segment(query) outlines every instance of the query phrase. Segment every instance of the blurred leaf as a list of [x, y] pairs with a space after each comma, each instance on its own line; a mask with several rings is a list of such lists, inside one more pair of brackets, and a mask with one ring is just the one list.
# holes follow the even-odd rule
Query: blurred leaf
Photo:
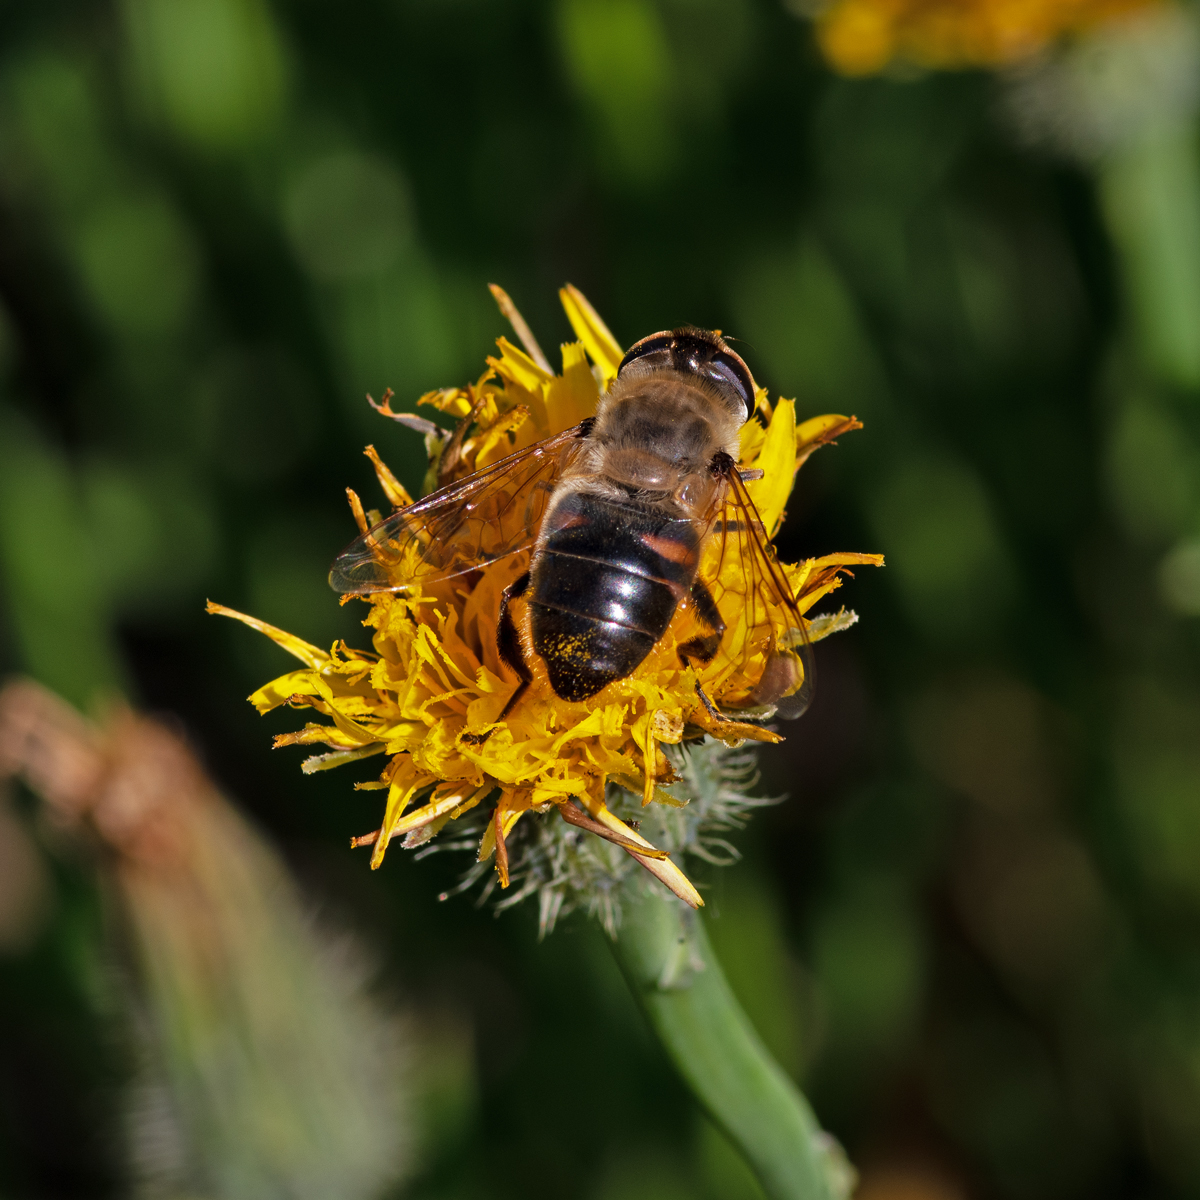
[[636, 1142], [616, 1154], [612, 1155], [587, 1193], [589, 1200], [687, 1200], [694, 1195], [690, 1174], [682, 1161], [662, 1150], [640, 1146]]
[[1160, 591], [1169, 608], [1181, 615], [1189, 617], [1200, 617], [1200, 539], [1193, 538], [1178, 543], [1164, 559], [1159, 568]]
[[96, 93], [95, 80], [82, 63], [44, 48], [39, 52], [12, 64], [6, 73], [5, 86], [12, 104], [9, 112], [18, 122], [22, 152], [29, 157], [19, 175], [12, 170], [19, 160], [9, 161], [8, 179], [39, 191], [42, 180], [50, 191], [53, 211], [71, 220], [89, 210], [119, 182], [121, 164], [114, 160], [104, 128], [104, 110]]
[[559, 0], [557, 16], [559, 39], [569, 76], [599, 127], [601, 146], [616, 178], [637, 185], [660, 181], [674, 163], [674, 115], [672, 103], [675, 83], [675, 65], [661, 15], [651, 0]]
[[320, 415], [314, 381], [292, 354], [277, 344], [226, 345], [214, 353], [198, 372], [184, 407], [190, 411], [195, 432], [195, 449], [204, 451], [220, 473], [241, 483], [259, 485], [275, 480], [292, 468], [313, 445], [319, 429]]
[[251, 146], [272, 131], [282, 116], [287, 94], [290, 70], [282, 39], [265, 0], [124, 0], [122, 6], [127, 44], [128, 65], [136, 106], [182, 141], [203, 150], [236, 150]]
[[822, 1050], [826, 1059], [823, 1069], [853, 1067], [859, 1076], [876, 1054], [893, 1060], [913, 1029], [924, 990], [925, 946], [918, 917], [906, 895], [887, 879], [858, 878], [820, 914], [814, 930], [813, 965], [830, 1026], [830, 1043]]
[[825, 410], [847, 412], [869, 421], [882, 407], [883, 381], [874, 351], [864, 334], [854, 301], [827, 255], [816, 241], [806, 237], [791, 253], [766, 255], [746, 266], [734, 284], [734, 302], [738, 317], [737, 331], [754, 353], [758, 378], [783, 394], [796, 397], [802, 415]]
[[81, 518], [90, 524], [97, 560], [95, 571], [114, 614], [159, 612], [189, 598], [199, 609], [203, 582], [211, 576], [218, 553], [219, 535], [208, 499], [195, 480], [164, 456], [160, 461], [139, 469], [98, 458], [90, 463], [79, 473], [82, 492]]
[[417, 1022], [417, 1047], [409, 1081], [414, 1098], [413, 1114], [421, 1157], [437, 1159], [454, 1152], [470, 1135], [472, 1122], [477, 1116], [478, 1088], [472, 1031], [465, 1018], [440, 1009], [426, 1012]]
[[905, 721], [919, 761], [941, 782], [984, 809], [1006, 818], [1023, 816], [1034, 821], [1051, 812], [1066, 786], [1066, 749], [1052, 708], [1035, 690], [1020, 681], [994, 672], [940, 681], [906, 705]]
[[402, 400], [402, 407], [409, 407], [425, 391], [442, 384], [453, 369], [456, 345], [441, 284], [430, 263], [423, 256], [413, 255], [378, 277], [345, 283], [332, 292], [327, 302], [332, 331], [342, 364], [345, 401], [355, 422], [367, 436], [378, 433], [381, 424], [365, 403], [365, 393], [379, 395], [390, 386]]
[[382, 274], [392, 267], [413, 239], [411, 205], [405, 181], [394, 165], [379, 157], [346, 150], [311, 162], [293, 181], [285, 199], [285, 221], [296, 254], [314, 277], [327, 282]]
[[1175, 693], [1150, 678], [1133, 687], [1124, 702], [1116, 753], [1118, 795], [1124, 822], [1144, 876], [1153, 887], [1194, 907], [1200, 903], [1200, 704], [1193, 695]]
[[1133, 536], [1152, 542], [1161, 542], [1186, 531], [1200, 508], [1200, 456], [1178, 421], [1164, 406], [1136, 396], [1125, 403], [1118, 415], [1109, 446], [1107, 463], [1109, 483], [1120, 519]]
[[103, 586], [97, 548], [85, 515], [81, 514], [75, 482], [63, 457], [46, 447], [27, 425], [9, 410], [0, 407], [0, 562], [17, 643], [25, 670], [76, 703], [89, 704], [97, 691], [121, 691], [124, 679], [109, 625], [108, 597]]
[[[245, 542], [246, 570], [249, 592], [247, 607], [261, 619], [282, 628], [298, 631], [298, 635], [326, 650], [339, 636], [356, 645], [370, 645], [370, 632], [360, 626], [367, 610], [358, 602], [339, 607], [328, 583], [329, 568], [335, 556], [357, 533], [347, 507], [344, 526], [333, 512], [323, 511], [318, 514], [298, 512], [255, 524]], [[259, 639], [238, 639], [243, 653], [273, 674], [281, 659], [279, 653]]]
[[159, 335], [178, 332], [194, 312], [200, 284], [200, 256], [185, 223], [164, 198], [148, 194], [112, 201], [90, 212], [79, 232], [79, 255], [85, 283], [102, 315], [123, 335]]
[[928, 1064], [938, 1121], [978, 1157], [989, 1186], [1003, 1197], [1049, 1196], [1071, 1191], [1087, 1195], [1101, 1185], [1114, 1166], [1104, 1151], [1117, 1148], [1105, 1145], [1106, 1128], [1102, 1116], [1079, 1095], [1068, 1095], [1060, 1069], [1034, 1035], [1009, 1015], [964, 1012], [944, 1036]]
[[963, 463], [927, 452], [899, 461], [868, 500], [872, 524], [888, 562], [888, 577], [896, 581], [911, 619], [933, 642], [951, 641], [989, 632], [1015, 594], [1012, 565], [992, 516], [992, 503], [978, 477]]

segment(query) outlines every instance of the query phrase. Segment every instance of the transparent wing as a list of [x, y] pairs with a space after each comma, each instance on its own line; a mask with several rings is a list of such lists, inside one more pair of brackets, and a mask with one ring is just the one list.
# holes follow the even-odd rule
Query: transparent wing
[[811, 702], [815, 680], [812, 654], [805, 625], [796, 598], [776, 556], [755, 505], [734, 465], [727, 471], [724, 497], [717, 509], [699, 569], [699, 577], [707, 585], [727, 627], [717, 654], [702, 675], [713, 699], [727, 709], [774, 709], [774, 715], [789, 719], [801, 716]]
[[514, 454], [389, 516], [355, 540], [335, 561], [328, 580], [335, 591], [350, 594], [396, 591], [461, 575], [533, 545], [555, 481], [583, 448], [586, 425], [580, 425]]

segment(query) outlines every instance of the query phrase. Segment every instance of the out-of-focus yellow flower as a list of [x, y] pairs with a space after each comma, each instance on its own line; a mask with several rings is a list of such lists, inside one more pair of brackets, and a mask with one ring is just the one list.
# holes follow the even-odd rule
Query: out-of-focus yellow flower
[[924, 67], [941, 69], [1006, 66], [1035, 54], [1062, 36], [1083, 31], [1131, 11], [1152, 6], [1161, 0], [834, 0], [817, 18], [817, 39], [826, 58], [839, 72], [854, 76], [877, 73], [898, 59]]
[[[786, 613], [771, 613], [765, 628], [748, 628], [733, 563], [711, 588], [729, 626], [713, 661], [696, 669], [680, 660], [679, 647], [695, 635], [694, 617], [682, 607], [666, 633], [637, 670], [584, 702], [565, 702], [538, 679], [502, 723], [494, 726], [514, 689], [497, 651], [496, 630], [502, 591], [529, 567], [528, 551], [492, 563], [474, 576], [459, 577], [418, 591], [371, 593], [365, 625], [373, 629], [373, 653], [337, 643], [328, 653], [284, 631], [213, 603], [208, 610], [237, 618], [266, 634], [305, 664], [254, 692], [250, 701], [263, 713], [284, 704], [315, 709], [330, 720], [276, 738], [276, 746], [323, 744], [331, 751], [305, 760], [308, 773], [378, 754], [389, 756], [379, 781], [356, 785], [388, 791], [382, 826], [354, 842], [373, 845], [372, 866], [378, 868], [391, 841], [403, 835], [406, 847], [420, 845], [490, 797], [497, 797], [479, 849], [480, 861], [494, 854], [501, 885], [508, 886], [507, 836], [526, 814], [553, 814], [615, 842], [691, 905], [703, 901], [676, 864], [607, 808], [606, 785], [616, 783], [651, 802], [679, 805], [663, 788], [679, 779], [662, 747], [709, 734], [727, 743], [783, 740], [759, 724], [714, 717], [699, 699], [696, 683], [724, 709], [747, 707], [766, 661], [771, 636], [787, 631]], [[531, 354], [499, 338], [499, 352], [475, 385], [428, 393], [419, 400], [462, 422], [452, 439], [429, 432], [430, 472], [426, 487], [445, 485], [593, 415], [600, 393], [616, 376], [623, 351], [581, 293], [569, 286], [559, 294], [579, 341], [562, 347], [562, 374], [550, 371], [519, 316], [511, 312]], [[853, 417], [821, 416], [796, 425], [794, 401], [771, 402], [759, 391], [758, 414], [742, 432], [740, 466], [764, 472], [747, 486], [771, 537], [779, 528], [797, 467], [818, 447], [860, 425]], [[809, 560], [784, 568], [802, 613], [838, 586], [848, 566], [881, 563], [879, 556], [850, 553]], [[381, 487], [394, 508], [410, 503], [404, 489], [369, 446]], [[854, 621], [853, 613], [810, 620], [808, 634], [814, 640]], [[350, 500], [362, 530], [368, 523], [354, 493]], [[467, 737], [492, 728], [486, 741]]]

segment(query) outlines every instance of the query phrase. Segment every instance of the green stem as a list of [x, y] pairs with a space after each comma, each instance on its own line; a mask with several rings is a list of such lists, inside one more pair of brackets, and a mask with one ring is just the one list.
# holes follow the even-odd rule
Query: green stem
[[853, 1175], [835, 1142], [822, 1133], [808, 1103], [765, 1048], [728, 985], [699, 916], [670, 897], [627, 895], [622, 922], [613, 946], [618, 963], [658, 1037], [704, 1109], [740, 1151], [757, 1176], [770, 1200], [836, 1200], [848, 1194]]

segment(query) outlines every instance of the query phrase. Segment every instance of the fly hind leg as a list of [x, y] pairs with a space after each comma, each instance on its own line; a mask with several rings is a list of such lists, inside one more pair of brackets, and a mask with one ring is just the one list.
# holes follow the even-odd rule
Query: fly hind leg
[[[692, 584], [691, 595], [697, 620], [709, 631], [690, 640], [679, 647], [678, 653], [685, 665], [706, 664], [714, 658], [720, 645], [726, 626], [714, 599], [707, 586], [699, 579]], [[696, 692], [713, 719], [724, 720], [705, 692], [697, 678]]]
[[696, 617], [701, 624], [707, 628], [708, 632], [692, 639], [680, 646], [677, 653], [686, 665], [691, 665], [693, 661], [705, 664], [713, 660], [726, 629], [726, 625], [708, 587], [699, 579], [692, 584], [691, 596]]
[[[497, 723], [504, 721], [528, 687], [533, 677], [524, 659], [518, 631], [510, 607], [510, 601], [519, 598], [529, 587], [531, 573], [527, 571], [504, 590], [499, 610], [496, 636], [498, 653], [502, 661], [516, 673], [520, 681], [497, 719]], [[480, 734], [464, 733], [461, 740], [468, 745], [483, 745], [495, 729]]]
[[[524, 660], [518, 632], [509, 602], [522, 596], [528, 588], [531, 578], [530, 572], [526, 571], [504, 590], [499, 610], [497, 626], [497, 647], [500, 659], [516, 673], [525, 686], [531, 681], [532, 675]], [[510, 699], [505, 711], [511, 708], [514, 700]]]

